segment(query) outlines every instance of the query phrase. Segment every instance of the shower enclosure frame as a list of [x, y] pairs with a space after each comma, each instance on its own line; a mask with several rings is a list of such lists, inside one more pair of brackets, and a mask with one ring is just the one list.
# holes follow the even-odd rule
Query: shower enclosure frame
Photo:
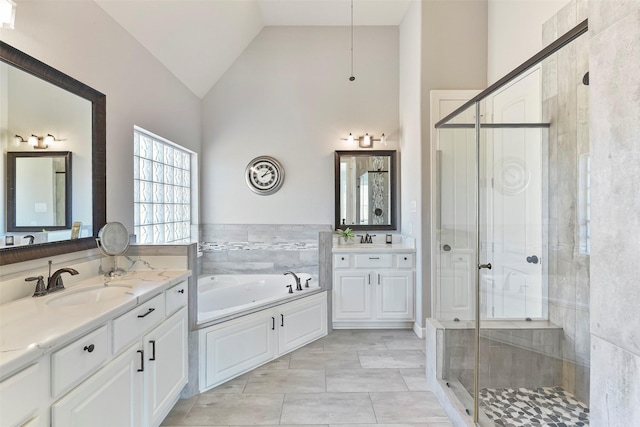
[[[491, 264], [480, 259], [481, 253], [480, 223], [481, 211], [480, 197], [481, 163], [480, 145], [482, 128], [548, 128], [550, 124], [540, 123], [516, 123], [498, 124], [482, 123], [481, 108], [481, 103], [491, 95], [523, 75], [528, 71], [584, 34], [588, 32], [588, 19], [580, 23], [509, 73], [487, 88], [476, 95], [439, 121], [434, 124], [435, 129], [448, 128], [460, 128], [475, 129], [475, 185], [473, 189], [475, 196], [474, 201], [475, 205], [474, 260], [474, 275], [475, 310], [473, 342], [474, 354], [473, 389], [473, 422], [477, 425], [479, 421], [479, 397], [480, 387], [479, 364], [481, 319], [480, 276], [480, 270], [487, 268], [491, 270]], [[475, 111], [474, 124], [453, 124], [448, 122], [473, 107]], [[438, 253], [438, 239], [433, 238], [432, 243], [432, 265], [436, 266]], [[431, 232], [434, 237], [438, 232], [438, 226], [434, 215], [432, 215]], [[436, 286], [436, 268], [433, 268], [432, 280], [434, 284], [432, 295], [433, 297]], [[436, 313], [436, 298], [432, 298], [432, 312]], [[440, 192], [439, 186], [434, 192], [435, 196]], [[436, 152], [432, 150], [432, 156]], [[432, 204], [436, 201], [432, 199]]]

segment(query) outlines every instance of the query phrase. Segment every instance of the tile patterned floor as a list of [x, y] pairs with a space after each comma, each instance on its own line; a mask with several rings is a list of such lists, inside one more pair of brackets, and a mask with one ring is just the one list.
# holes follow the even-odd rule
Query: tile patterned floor
[[572, 395], [560, 387], [542, 387], [531, 389], [481, 389], [480, 396], [483, 411], [496, 426], [513, 427], [535, 426], [544, 427], [581, 427], [589, 425], [589, 409]]
[[410, 330], [336, 330], [326, 337], [200, 395], [178, 401], [161, 426], [241, 426], [245, 425], [325, 427], [337, 425], [341, 427], [452, 427], [438, 400], [426, 386], [424, 343]]

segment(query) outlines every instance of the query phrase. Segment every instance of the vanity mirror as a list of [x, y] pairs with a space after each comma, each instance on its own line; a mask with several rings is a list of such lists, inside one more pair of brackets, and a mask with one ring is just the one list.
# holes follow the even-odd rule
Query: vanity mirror
[[14, 232], [71, 229], [72, 207], [72, 185], [71, 152], [7, 152], [7, 231]]
[[[0, 41], [0, 146], [4, 155], [0, 170], [3, 181], [0, 188], [0, 195], [4, 202], [0, 219], [0, 234], [2, 243], [7, 235], [17, 242], [22, 233], [36, 235], [35, 244], [19, 246], [5, 246], [0, 248], [0, 265], [4, 265], [62, 254], [96, 247], [95, 237], [100, 229], [106, 222], [106, 104], [105, 95], [5, 43]], [[67, 172], [71, 191], [65, 201], [64, 222], [56, 220], [56, 224], [45, 226], [30, 220], [28, 224], [20, 222], [23, 214], [15, 210], [15, 188], [11, 189], [10, 169], [17, 164], [12, 162], [16, 153], [38, 153], [37, 156], [25, 155], [25, 157], [50, 157], [57, 150], [69, 151], [69, 166], [73, 162], [73, 176]], [[52, 147], [36, 150], [27, 141], [31, 135], [44, 137], [49, 133], [54, 135]], [[32, 200], [28, 202], [31, 213], [41, 210], [59, 210], [53, 206], [44, 206], [42, 200]], [[71, 222], [82, 223], [84, 229], [79, 238], [71, 239]], [[33, 182], [23, 181], [25, 185], [32, 186]]]
[[396, 152], [391, 150], [375, 150], [371, 151], [335, 151], [335, 229], [348, 227], [355, 230], [396, 230], [396, 199], [396, 176], [397, 172], [396, 157]]

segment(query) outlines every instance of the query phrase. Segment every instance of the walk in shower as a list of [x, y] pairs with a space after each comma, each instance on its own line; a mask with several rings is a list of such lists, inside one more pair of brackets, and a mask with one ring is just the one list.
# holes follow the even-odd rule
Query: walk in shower
[[531, 60], [436, 124], [436, 181], [434, 318], [439, 331], [437, 359], [439, 381], [453, 392], [461, 405], [479, 426], [588, 425], [589, 382], [589, 248], [590, 230], [588, 105], [588, 55], [587, 25], [586, 21], [556, 39]]

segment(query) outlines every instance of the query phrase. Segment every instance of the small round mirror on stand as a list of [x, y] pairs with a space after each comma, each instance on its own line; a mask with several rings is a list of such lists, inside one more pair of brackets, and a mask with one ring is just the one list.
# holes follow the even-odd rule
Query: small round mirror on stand
[[118, 222], [112, 222], [104, 225], [100, 230], [96, 239], [97, 245], [101, 253], [106, 256], [114, 256], [114, 264], [113, 269], [104, 275], [108, 277], [118, 277], [126, 274], [126, 271], [117, 267], [117, 257], [125, 253], [129, 246], [129, 234], [125, 226]]

